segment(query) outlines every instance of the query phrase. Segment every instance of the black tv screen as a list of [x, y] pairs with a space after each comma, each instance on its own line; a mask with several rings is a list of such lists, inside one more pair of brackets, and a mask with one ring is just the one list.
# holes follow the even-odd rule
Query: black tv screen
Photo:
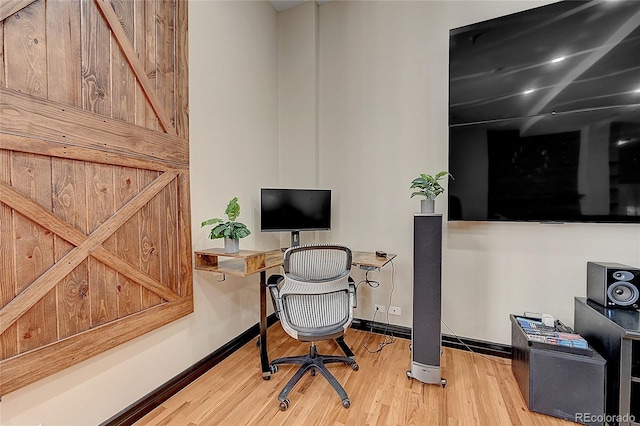
[[282, 189], [270, 188], [261, 188], [261, 230], [278, 232], [283, 231], [302, 231], [329, 230], [331, 226], [331, 190], [323, 189], [302, 189], [286, 188]]
[[449, 146], [449, 171], [453, 176], [448, 185], [448, 220], [494, 221], [623, 222], [640, 222], [640, 1], [564, 1], [451, 30], [450, 35]]

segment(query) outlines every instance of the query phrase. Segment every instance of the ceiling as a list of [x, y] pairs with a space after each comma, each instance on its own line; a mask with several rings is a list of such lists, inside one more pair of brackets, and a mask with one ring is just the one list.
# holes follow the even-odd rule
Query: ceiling
[[[269, 0], [275, 9], [279, 12], [292, 8], [307, 1], [312, 1], [310, 0]], [[316, 0], [317, 5], [321, 5], [331, 0]]]
[[279, 12], [292, 8], [308, 0], [270, 0], [271, 3], [275, 9]]

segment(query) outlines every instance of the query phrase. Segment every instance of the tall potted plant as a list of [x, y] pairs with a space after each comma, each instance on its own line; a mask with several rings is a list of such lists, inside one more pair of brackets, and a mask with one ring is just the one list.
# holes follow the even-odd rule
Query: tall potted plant
[[235, 253], [239, 252], [239, 239], [250, 235], [251, 231], [247, 228], [245, 224], [235, 221], [240, 213], [240, 206], [238, 202], [238, 198], [234, 197], [228, 204], [225, 213], [229, 220], [225, 222], [222, 218], [212, 218], [202, 222], [201, 227], [209, 225], [215, 225], [212, 229], [209, 235], [210, 240], [224, 238], [224, 249], [225, 253]]
[[421, 173], [418, 177], [414, 179], [411, 183], [410, 189], [416, 189], [411, 195], [411, 199], [415, 196], [420, 196], [425, 197], [421, 201], [421, 213], [433, 213], [435, 210], [435, 198], [444, 191], [444, 188], [440, 185], [439, 180], [443, 179], [450, 175], [453, 180], [453, 176], [447, 171], [441, 171], [434, 176]]

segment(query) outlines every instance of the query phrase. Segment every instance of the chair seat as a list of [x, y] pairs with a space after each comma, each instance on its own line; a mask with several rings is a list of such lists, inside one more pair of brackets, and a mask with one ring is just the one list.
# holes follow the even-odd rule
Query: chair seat
[[298, 331], [297, 340], [304, 342], [313, 342], [321, 340], [330, 340], [338, 338], [344, 335], [344, 331], [345, 330], [341, 329], [330, 333], [325, 330], [322, 334], [322, 338], [318, 338], [318, 333], [314, 333], [312, 329], [306, 334], [304, 330]]

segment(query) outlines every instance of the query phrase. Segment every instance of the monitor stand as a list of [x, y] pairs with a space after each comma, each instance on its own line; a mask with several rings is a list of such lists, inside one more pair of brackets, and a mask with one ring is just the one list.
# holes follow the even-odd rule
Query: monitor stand
[[291, 231], [291, 247], [296, 247], [300, 245], [300, 231]]

